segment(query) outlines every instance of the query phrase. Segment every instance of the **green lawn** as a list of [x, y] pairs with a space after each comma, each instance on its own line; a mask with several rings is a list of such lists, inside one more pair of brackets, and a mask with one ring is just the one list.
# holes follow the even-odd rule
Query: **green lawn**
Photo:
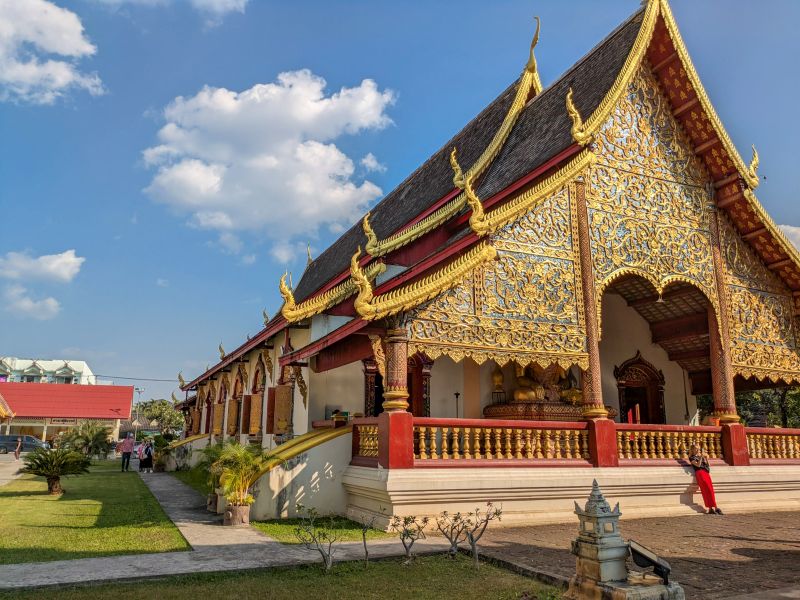
[[[459, 556], [455, 561], [442, 556], [419, 557], [407, 567], [398, 559], [371, 562], [367, 568], [361, 563], [346, 563], [335, 565], [327, 575], [317, 566], [267, 569], [232, 573], [214, 573], [164, 578], [152, 581], [135, 583], [130, 582], [87, 587], [58, 587], [57, 596], [60, 600], [85, 600], [88, 596], [95, 600], [117, 600], [122, 597], [153, 598], [160, 600], [176, 600], [190, 598], [206, 598], [240, 600], [294, 600], [305, 598], [320, 600], [376, 599], [429, 600], [448, 598], [475, 598], [497, 600], [518, 600], [522, 598], [555, 600], [561, 597], [560, 591], [509, 571], [484, 563], [477, 572], [472, 566], [471, 558]], [[35, 600], [52, 594], [41, 589], [27, 592], [0, 593], [0, 599]]]
[[195, 467], [189, 470], [170, 472], [170, 474], [197, 491], [204, 496], [208, 495], [212, 491], [208, 481], [208, 475], [206, 471], [199, 467]]
[[103, 461], [92, 466], [90, 474], [62, 478], [65, 495], [49, 496], [44, 478], [24, 475], [0, 488], [0, 564], [46, 561], [111, 555], [189, 550], [189, 545], [169, 519], [138, 475], [133, 472], [121, 473], [119, 461]]
[[[294, 532], [301, 519], [291, 518], [278, 520], [260, 521], [252, 521], [251, 525], [265, 534], [280, 542], [288, 544], [299, 544], [298, 540]], [[326, 528], [336, 530], [340, 536], [340, 541], [362, 541], [361, 525], [344, 517], [334, 516], [330, 518], [320, 518], [318, 523]], [[389, 533], [375, 529], [370, 529], [367, 534], [367, 540], [397, 537], [395, 533]]]

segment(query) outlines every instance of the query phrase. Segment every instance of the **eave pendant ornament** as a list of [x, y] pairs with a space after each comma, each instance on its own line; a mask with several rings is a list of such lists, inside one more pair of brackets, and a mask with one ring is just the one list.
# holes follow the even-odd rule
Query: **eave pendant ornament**
[[574, 141], [582, 146], [586, 146], [592, 141], [593, 137], [591, 133], [587, 131], [581, 116], [573, 100], [573, 89], [569, 88], [566, 98], [566, 109], [572, 122], [571, 133]]
[[465, 177], [457, 160], [457, 151], [454, 147], [450, 155], [450, 163], [454, 173], [453, 181], [455, 185], [464, 191], [467, 203], [472, 212], [470, 216], [469, 223], [472, 230], [479, 236], [485, 236], [490, 230], [483, 207], [482, 203], [475, 192], [473, 186], [473, 179], [470, 177]]
[[225, 358], [226, 354], [223, 346], [221, 342], [218, 347], [219, 355], [220, 360], [223, 360]]

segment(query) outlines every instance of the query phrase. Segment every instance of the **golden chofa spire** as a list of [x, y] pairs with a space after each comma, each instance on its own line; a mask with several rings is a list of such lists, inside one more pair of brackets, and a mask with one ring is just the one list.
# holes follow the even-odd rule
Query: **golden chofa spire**
[[312, 257], [310, 243], [307, 243], [307, 260], [306, 269], [313, 262], [313, 258]]
[[586, 131], [585, 126], [580, 114], [573, 101], [573, 89], [570, 87], [566, 96], [566, 109], [572, 122], [571, 133], [574, 141], [584, 147], [592, 141], [592, 134]]
[[528, 62], [526, 65], [525, 69], [533, 75], [533, 79], [532, 90], [534, 95], [538, 95], [543, 89], [540, 78], [534, 50], [538, 43], [540, 32], [540, 18], [535, 15], [536, 25], [536, 30], [530, 46], [530, 54]]
[[286, 281], [289, 272], [285, 272], [281, 277], [279, 284], [279, 290], [284, 302], [281, 311], [285, 318], [287, 313], [291, 313], [296, 307], [296, 303], [293, 295], [293, 291]]
[[755, 188], [758, 184], [759, 178], [757, 173], [759, 166], [760, 162], [759, 155], [754, 145], [752, 147], [752, 158], [750, 163], [748, 167], [748, 173], [750, 181], [751, 187]]
[[358, 315], [363, 316], [368, 315], [374, 311], [370, 304], [374, 297], [371, 283], [359, 264], [359, 259], [362, 253], [360, 245], [351, 259], [350, 268], [351, 276], [358, 290], [358, 294], [354, 302], [354, 307]]
[[366, 252], [374, 256], [377, 252], [379, 244], [377, 236], [371, 226], [369, 219], [371, 212], [368, 212], [365, 216], [362, 222], [362, 228], [367, 240], [365, 247]]
[[222, 360], [225, 358], [226, 354], [223, 346], [221, 342], [220, 343], [218, 347], [218, 348], [220, 360]]

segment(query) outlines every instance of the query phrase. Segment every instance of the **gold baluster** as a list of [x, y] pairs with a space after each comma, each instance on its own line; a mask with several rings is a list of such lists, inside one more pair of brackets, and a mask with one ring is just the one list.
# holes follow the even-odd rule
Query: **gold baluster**
[[426, 426], [420, 426], [417, 430], [418, 443], [419, 449], [419, 453], [418, 458], [423, 459], [428, 459], [425, 436]]
[[470, 437], [471, 433], [471, 428], [465, 426], [464, 431], [463, 437], [464, 449], [464, 458], [469, 459], [473, 458], [472, 454]]
[[486, 459], [492, 459], [493, 455], [491, 443], [492, 437], [492, 428], [486, 428], [483, 430], [484, 436], [484, 450]]
[[589, 460], [590, 456], [588, 444], [588, 438], [589, 436], [588, 431], [582, 429], [581, 434], [582, 454], [582, 458]]
[[532, 459], [534, 455], [533, 454], [532, 436], [533, 432], [531, 429], [525, 429], [524, 432], [525, 456], [526, 459]]
[[788, 438], [789, 444], [789, 458], [795, 459], [798, 458], [798, 442], [800, 439], [796, 436], [791, 436]]
[[567, 430], [568, 454], [568, 458], [573, 459], [578, 458], [577, 447], [577, 431], [573, 430]]
[[517, 428], [518, 429], [514, 429], [515, 451], [514, 457], [517, 459], [523, 459], [522, 448], [522, 430]]
[[630, 431], [630, 440], [632, 447], [633, 452], [632, 456], [635, 460], [640, 458], [639, 445], [639, 436], [640, 432], [634, 431]]
[[554, 444], [554, 448], [553, 450], [554, 454], [554, 458], [558, 459], [562, 459], [561, 436], [562, 431], [558, 430], [553, 430]]
[[441, 457], [439, 453], [438, 446], [438, 427], [429, 427], [430, 437], [430, 455], [432, 459], [440, 459]]
[[441, 458], [446, 460], [450, 459], [449, 434], [450, 429], [447, 425], [441, 428], [441, 446], [442, 454]]
[[551, 435], [552, 431], [546, 429], [542, 431], [544, 442], [544, 454], [547, 459], [553, 459], [553, 448], [552, 444]]
[[503, 436], [504, 458], [509, 459], [513, 459], [512, 444], [512, 438], [513, 430], [510, 428], [503, 428], [502, 432]]
[[452, 459], [462, 459], [462, 453], [460, 440], [461, 434], [460, 436], [461, 428], [459, 427], [452, 427]]
[[493, 428], [494, 436], [494, 442], [495, 458], [499, 459], [503, 459], [502, 442], [502, 429], [498, 428]]
[[723, 452], [721, 440], [721, 434], [717, 433], [713, 433], [713, 437], [715, 449], [715, 452], [718, 458], [723, 458]]
[[544, 444], [544, 435], [542, 430], [534, 430], [535, 450], [535, 458], [540, 459], [545, 458], [546, 454], [543, 452]]
[[479, 459], [483, 458], [481, 451], [481, 429], [477, 427], [473, 429], [473, 452], [474, 458]]

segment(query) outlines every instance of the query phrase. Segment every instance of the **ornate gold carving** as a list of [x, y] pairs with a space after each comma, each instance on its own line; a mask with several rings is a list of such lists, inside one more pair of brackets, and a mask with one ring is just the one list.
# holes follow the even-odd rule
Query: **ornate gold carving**
[[225, 358], [226, 354], [223, 346], [221, 342], [220, 343], [218, 347], [219, 355], [220, 360], [223, 360]]
[[573, 101], [573, 89], [570, 87], [565, 99], [566, 109], [571, 120], [572, 120], [571, 133], [573, 140], [582, 146], [585, 146], [591, 142], [593, 138], [592, 133], [587, 131], [580, 114]]
[[457, 160], [457, 149], [454, 147], [451, 152], [450, 157], [450, 161], [451, 167], [454, 172], [453, 181], [454, 186], [459, 189], [464, 189], [465, 182], [463, 173], [461, 168]]
[[598, 285], [596, 299], [599, 318], [602, 292], [621, 275], [634, 274], [647, 279], [659, 293], [672, 282], [681, 281], [695, 285], [708, 297], [714, 306], [718, 306], [711, 247], [711, 237], [705, 172], [692, 147], [673, 117], [668, 103], [649, 68], [643, 65], [596, 136], [597, 162], [590, 170], [587, 198], [594, 275]]
[[269, 314], [267, 313], [266, 309], [262, 309], [262, 317], [264, 326], [265, 328], [268, 324], [270, 320]]
[[[338, 285], [323, 293], [303, 301], [299, 304], [295, 303], [292, 291], [286, 282], [286, 273], [280, 279], [280, 292], [284, 299], [284, 304], [280, 311], [285, 319], [290, 323], [302, 320], [318, 314], [339, 303], [356, 293], [358, 288], [355, 282], [349, 278]], [[374, 262], [364, 270], [365, 277], [370, 282], [386, 270], [386, 266], [381, 262]]]
[[378, 296], [374, 295], [371, 284], [358, 263], [358, 259], [361, 254], [360, 247], [351, 259], [351, 277], [358, 289], [358, 295], [354, 304], [356, 312], [365, 320], [380, 319], [409, 309], [438, 295], [444, 291], [456, 285], [470, 273], [474, 268], [495, 258], [497, 253], [493, 246], [481, 242], [469, 250], [455, 260], [439, 270], [421, 279]]
[[266, 373], [270, 381], [273, 382], [273, 363], [269, 351], [262, 351], [262, 358], [265, 364]]
[[474, 191], [472, 178], [464, 176], [456, 158], [456, 149], [454, 148], [451, 153], [450, 158], [451, 165], [454, 171], [454, 176], [453, 180], [457, 187], [460, 183], [465, 195], [467, 204], [472, 211], [470, 216], [469, 223], [471, 228], [477, 235], [482, 236], [488, 233], [489, 229], [482, 203]]
[[183, 376], [182, 371], [180, 372], [179, 372], [177, 377], [179, 384], [180, 388], [182, 388], [186, 386], [186, 382]]
[[[519, 116], [529, 99], [532, 89], [536, 94], [542, 88], [538, 72], [535, 68], [531, 69], [530, 58], [522, 73], [514, 98], [502, 123], [492, 140], [474, 164], [459, 179], [465, 182], [468, 180], [475, 181], [482, 175], [499, 153], [511, 132]], [[407, 244], [439, 226], [459, 212], [468, 200], [463, 192], [423, 220], [378, 242], [376, 235], [371, 238], [367, 230], [368, 221], [363, 224], [368, 241], [365, 249], [373, 257], [382, 256]], [[537, 27], [533, 47], [538, 39], [539, 24], [537, 18]], [[461, 188], [453, 178], [457, 188]]]
[[308, 389], [302, 373], [302, 367], [298, 366], [293, 366], [292, 370], [295, 381], [297, 385], [303, 401], [304, 408], [307, 408]]
[[752, 156], [750, 164], [748, 166], [748, 173], [751, 179], [758, 181], [758, 176], [757, 172], [760, 162], [758, 153], [754, 145], [752, 145]]
[[544, 366], [556, 363], [566, 368], [575, 363], [586, 368], [585, 334], [580, 296], [582, 289], [575, 255], [574, 202], [569, 186], [563, 186], [543, 201], [492, 235], [492, 242], [497, 249], [498, 259], [475, 268], [455, 287], [409, 312], [411, 352], [423, 352], [432, 359], [445, 354], [457, 361], [469, 357], [480, 363], [491, 358], [502, 364], [512, 360], [523, 365], [536, 362]]
[[377, 369], [384, 380], [386, 380], [386, 358], [383, 339], [377, 335], [368, 335], [373, 350], [373, 354]]
[[797, 324], [794, 318], [794, 307], [792, 295], [780, 278], [766, 268], [750, 246], [740, 238], [732, 224], [726, 219], [720, 223], [721, 245], [724, 251], [723, 257], [726, 267], [732, 366], [735, 373], [745, 377], [753, 376], [773, 380], [800, 381], [800, 353]]

